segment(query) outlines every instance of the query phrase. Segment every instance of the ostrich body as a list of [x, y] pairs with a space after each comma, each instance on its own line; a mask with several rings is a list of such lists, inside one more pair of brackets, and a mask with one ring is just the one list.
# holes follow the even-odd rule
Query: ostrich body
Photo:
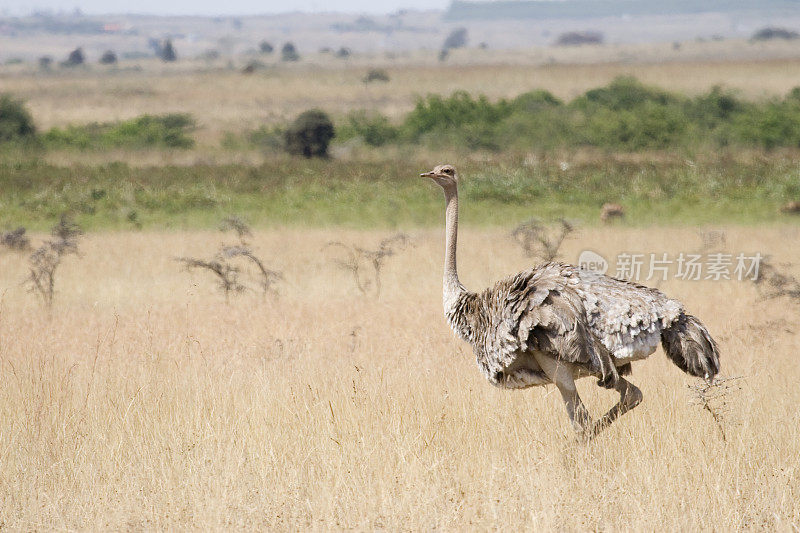
[[[719, 372], [719, 354], [717, 345], [701, 322], [685, 312], [682, 304], [657, 290], [564, 264], [550, 261], [504, 279], [480, 293], [468, 292], [458, 279], [456, 263], [458, 212], [457, 175], [452, 165], [441, 165], [421, 176], [430, 178], [443, 188], [446, 202], [446, 238], [443, 286], [443, 304], [448, 323], [459, 337], [472, 345], [480, 370], [493, 385], [503, 388], [518, 389], [554, 383], [561, 394], [575, 430], [590, 438], [642, 401], [641, 391], [621, 376], [631, 374], [631, 362], [648, 357], [661, 342], [668, 357], [686, 373], [710, 380]], [[620, 401], [597, 421], [593, 421], [578, 395], [574, 380], [588, 376], [598, 377], [598, 385], [619, 392]]]

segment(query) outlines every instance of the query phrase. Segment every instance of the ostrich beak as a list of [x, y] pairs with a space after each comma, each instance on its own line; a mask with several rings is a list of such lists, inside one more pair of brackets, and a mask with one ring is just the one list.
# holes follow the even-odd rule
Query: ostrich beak
[[433, 177], [436, 175], [434, 171], [429, 171], [431, 172], [422, 173], [421, 172], [420, 177]]

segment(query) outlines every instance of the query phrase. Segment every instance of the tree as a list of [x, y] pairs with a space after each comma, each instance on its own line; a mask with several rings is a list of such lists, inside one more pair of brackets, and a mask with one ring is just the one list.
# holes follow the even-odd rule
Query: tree
[[259, 43], [259, 49], [262, 54], [272, 54], [274, 50], [274, 48], [272, 44], [265, 40], [264, 40]]
[[327, 157], [328, 146], [335, 133], [333, 124], [327, 114], [318, 109], [313, 109], [304, 112], [297, 117], [287, 130], [285, 135], [286, 149], [290, 154], [303, 156], [309, 158], [314, 156], [319, 157]]
[[299, 53], [298, 53], [294, 44], [290, 42], [288, 42], [283, 45], [281, 53], [283, 61], [298, 61], [300, 58]]
[[83, 51], [80, 46], [69, 53], [68, 57], [64, 63], [65, 66], [75, 66], [83, 64], [85, 60], [85, 56]]
[[161, 47], [159, 56], [163, 61], [168, 62], [173, 62], [177, 60], [177, 56], [172, 43], [170, 39], [166, 39], [164, 43]]
[[452, 49], [461, 48], [465, 46], [467, 42], [467, 29], [463, 27], [460, 27], [455, 29], [449, 34], [445, 40], [443, 45], [443, 49], [446, 50]]

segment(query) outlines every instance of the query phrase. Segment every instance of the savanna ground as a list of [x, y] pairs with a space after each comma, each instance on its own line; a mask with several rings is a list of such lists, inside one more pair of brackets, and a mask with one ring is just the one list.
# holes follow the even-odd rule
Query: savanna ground
[[[690, 380], [659, 352], [634, 367], [633, 381], [644, 391], [645, 402], [594, 441], [583, 445], [573, 435], [558, 393], [551, 387], [512, 392], [491, 388], [478, 373], [470, 348], [454, 338], [442, 317], [440, 299], [441, 231], [413, 230], [410, 247], [389, 259], [383, 271], [381, 298], [359, 295], [350, 274], [336, 267], [326, 243], [332, 239], [372, 247], [389, 232], [286, 229], [257, 232], [252, 244], [270, 267], [284, 271], [279, 298], [245, 294], [225, 300], [207, 273], [182, 271], [174, 256], [206, 256], [222, 238], [218, 232], [93, 233], [83, 238], [80, 257], [68, 256], [60, 272], [55, 307], [48, 313], [20, 284], [27, 269], [24, 255], [4, 253], [0, 284], [0, 375], [0, 524], [9, 529], [294, 529], [298, 528], [415, 529], [505, 528], [646, 530], [651, 529], [796, 529], [800, 521], [800, 481], [796, 459], [800, 453], [796, 352], [798, 305], [779, 300], [761, 300], [751, 283], [671, 280], [658, 284], [703, 319], [720, 343], [724, 375], [743, 377], [725, 398], [724, 439], [710, 415], [691, 402]], [[691, 251], [702, 245], [695, 229], [627, 229], [584, 229], [565, 243], [564, 257], [571, 261], [587, 246], [607, 257], [630, 250]], [[460, 238], [462, 281], [476, 289], [531, 264], [503, 231], [467, 229]], [[772, 252], [778, 261], [800, 261], [796, 226], [764, 228], [726, 227], [726, 250]], [[587, 378], [578, 387], [596, 415], [617, 399]]]
[[[390, 84], [364, 86], [365, 67], [322, 68], [304, 64], [245, 75], [234, 70], [174, 72], [167, 68], [111, 72], [83, 71], [50, 75], [5, 71], [2, 88], [25, 98], [40, 128], [121, 119], [146, 113], [191, 112], [199, 119], [195, 148], [184, 150], [59, 150], [0, 153], [0, 230], [25, 224], [36, 247], [59, 214], [69, 210], [88, 231], [57, 273], [55, 303], [50, 310], [25, 289], [29, 253], [0, 251], [0, 529], [478, 529], [519, 527], [545, 529], [759, 529], [796, 530], [800, 525], [799, 426], [796, 353], [800, 305], [785, 299], [763, 300], [751, 282], [670, 280], [656, 284], [703, 320], [720, 343], [724, 376], [741, 376], [726, 397], [721, 429], [693, 400], [686, 377], [659, 352], [634, 367], [633, 380], [645, 393], [644, 403], [588, 445], [575, 440], [558, 393], [551, 387], [512, 392], [494, 389], [479, 375], [470, 348], [452, 337], [441, 313], [442, 208], [440, 192], [415, 176], [446, 159], [464, 170], [460, 277], [473, 290], [533, 264], [507, 234], [529, 216], [577, 219], [579, 230], [563, 246], [562, 258], [573, 263], [584, 248], [613, 258], [618, 252], [686, 253], [701, 250], [700, 230], [724, 230], [724, 251], [767, 254], [790, 273], [800, 261], [798, 219], [777, 209], [800, 193], [796, 149], [618, 153], [595, 150], [517, 153], [334, 145], [333, 159], [311, 162], [251, 149], [240, 151], [220, 147], [223, 135], [282, 120], [315, 105], [338, 117], [363, 106], [396, 117], [412, 108], [415, 95], [464, 89], [499, 99], [541, 86], [566, 99], [624, 74], [690, 94], [721, 84], [754, 99], [781, 96], [797, 84], [798, 62], [769, 60], [551, 65], [388, 65]], [[213, 228], [230, 213], [242, 214], [256, 227], [252, 245], [268, 267], [284, 272], [278, 296], [233, 295], [226, 301], [208, 272], [184, 272], [176, 256], [210, 257], [226, 237]], [[350, 274], [335, 265], [331, 240], [371, 247], [398, 230], [409, 232], [412, 245], [386, 260], [380, 297], [360, 295]], [[595, 415], [617, 399], [585, 379], [578, 387]], [[602, 202], [621, 201], [627, 208], [626, 220], [611, 227], [596, 227]]]

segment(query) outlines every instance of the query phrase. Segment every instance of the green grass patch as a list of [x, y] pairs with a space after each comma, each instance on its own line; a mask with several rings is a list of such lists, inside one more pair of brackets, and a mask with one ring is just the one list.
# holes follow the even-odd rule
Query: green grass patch
[[[214, 227], [222, 217], [235, 212], [258, 225], [381, 227], [440, 225], [442, 217], [441, 191], [428, 181], [416, 176], [425, 167], [402, 161], [360, 162], [282, 158], [260, 166], [239, 165], [136, 168], [121, 163], [89, 167], [60, 167], [32, 161], [0, 163], [0, 229], [23, 225], [32, 229], [46, 229], [64, 212], [72, 212], [86, 228], [179, 227]], [[603, 202], [621, 202], [628, 211], [626, 225], [724, 223], [765, 223], [797, 219], [779, 212], [779, 205], [800, 197], [800, 156], [754, 157], [744, 163], [722, 156], [694, 163], [678, 157], [657, 163], [629, 163], [610, 157], [565, 167], [558, 159], [544, 160], [531, 167], [510, 156], [491, 163], [470, 163], [460, 168], [463, 178], [460, 186], [465, 220], [474, 225], [506, 226], [532, 216], [548, 219], [564, 217], [595, 225]]]
[[40, 137], [44, 147], [57, 149], [70, 148], [100, 150], [112, 148], [140, 149], [149, 148], [190, 148], [194, 146], [194, 141], [190, 134], [195, 127], [195, 120], [188, 114], [177, 113], [162, 115], [143, 115], [130, 120], [108, 123], [99, 123], [61, 128], [53, 128]]

